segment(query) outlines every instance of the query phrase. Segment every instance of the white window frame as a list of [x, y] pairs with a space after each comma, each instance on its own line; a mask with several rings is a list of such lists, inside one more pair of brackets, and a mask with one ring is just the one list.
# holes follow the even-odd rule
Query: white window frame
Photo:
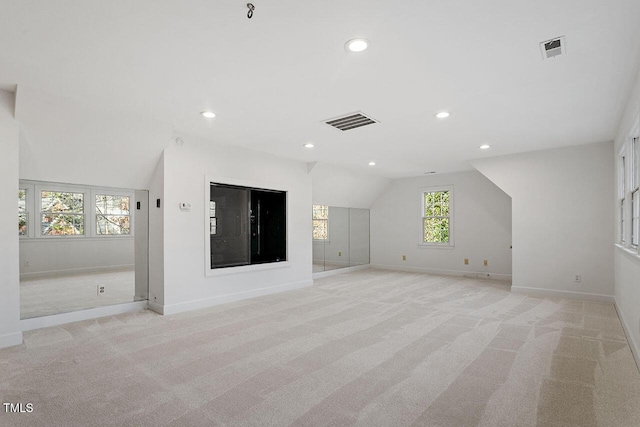
[[[443, 186], [425, 187], [419, 189], [419, 220], [420, 226], [419, 241], [418, 246], [426, 248], [455, 248], [454, 232], [455, 200], [454, 185], [445, 185]], [[447, 190], [449, 193], [449, 213], [448, 217], [449, 221], [449, 242], [424, 242], [424, 198], [425, 193], [438, 192], [442, 192]]]
[[24, 235], [19, 235], [19, 239], [28, 239], [34, 237], [34, 224], [37, 224], [34, 219], [34, 195], [35, 189], [33, 184], [31, 184], [20, 182], [19, 186], [19, 190], [26, 190], [26, 195], [25, 204], [27, 220], [27, 233]]
[[[60, 239], [64, 240], [103, 239], [134, 239], [135, 221], [135, 190], [59, 183], [24, 180], [20, 180], [18, 188], [27, 190], [27, 214], [28, 222], [27, 235], [20, 236], [20, 239], [32, 240], [37, 239], [55, 240]], [[84, 206], [84, 235], [65, 235], [51, 236], [42, 234], [41, 217], [41, 197], [42, 191], [82, 193]], [[95, 195], [111, 195], [128, 196], [130, 200], [130, 233], [121, 235], [114, 234], [104, 235], [96, 233], [96, 214]]]
[[[91, 189], [91, 201], [92, 219], [93, 223], [91, 232], [94, 237], [103, 238], [121, 238], [131, 236], [133, 236], [134, 230], [134, 221], [135, 197], [135, 192], [109, 189]], [[95, 199], [97, 195], [124, 196], [129, 197], [129, 222], [130, 230], [129, 234], [97, 234], [97, 222], [96, 218], [98, 214], [97, 212]]]
[[637, 135], [631, 138], [629, 142], [630, 147], [631, 167], [629, 171], [630, 193], [630, 197], [629, 198], [631, 207], [630, 224], [630, 246], [637, 250], [638, 248], [638, 242], [640, 235], [638, 228], [640, 225], [640, 163], [640, 137]]
[[618, 238], [621, 245], [625, 245], [626, 241], [626, 221], [626, 178], [627, 173], [626, 160], [626, 154], [627, 144], [625, 143], [619, 153], [618, 158], [618, 188], [617, 207], [619, 220], [618, 223]]
[[[88, 236], [87, 223], [87, 198], [88, 194], [79, 186], [67, 186], [55, 183], [41, 183], [35, 185], [35, 195], [34, 193], [37, 216], [36, 220], [38, 225], [35, 235], [37, 238], [56, 239], [76, 239], [86, 237]], [[83, 209], [82, 213], [83, 221], [83, 229], [84, 233], [80, 235], [58, 235], [52, 236], [42, 234], [42, 226], [41, 222], [42, 218], [42, 200], [41, 196], [43, 191], [54, 192], [77, 193], [83, 194]]]
[[[313, 225], [313, 221], [325, 221], [326, 224], [327, 236], [325, 239], [319, 239], [313, 238], [313, 242], [318, 243], [328, 243], [330, 242], [329, 237], [329, 206], [327, 205], [323, 205], [313, 204], [312, 207], [312, 223]], [[327, 218], [325, 219], [318, 219], [313, 217], [313, 206], [326, 206], [327, 210]], [[312, 234], [313, 232], [313, 226], [312, 228]]]

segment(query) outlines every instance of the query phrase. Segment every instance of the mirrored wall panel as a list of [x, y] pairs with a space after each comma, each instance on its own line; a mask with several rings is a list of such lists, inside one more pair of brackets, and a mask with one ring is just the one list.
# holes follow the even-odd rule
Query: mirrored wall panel
[[18, 233], [20, 237], [20, 290], [22, 319], [45, 316], [148, 299], [148, 192], [131, 190], [24, 180], [20, 182], [18, 194]]
[[369, 264], [370, 260], [370, 246], [369, 237], [370, 233], [369, 210], [364, 209], [337, 207], [322, 205], [313, 205], [312, 220], [313, 224], [313, 273], [360, 265]]

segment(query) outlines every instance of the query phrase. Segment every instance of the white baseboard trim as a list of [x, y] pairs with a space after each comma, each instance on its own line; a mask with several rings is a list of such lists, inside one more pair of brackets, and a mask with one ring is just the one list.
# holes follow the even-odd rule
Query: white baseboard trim
[[4, 348], [19, 345], [23, 343], [23, 334], [20, 330], [20, 332], [16, 332], [7, 334], [0, 336], [0, 348]]
[[378, 264], [371, 264], [372, 268], [388, 270], [402, 271], [406, 272], [423, 273], [442, 275], [467, 277], [477, 279], [486, 279], [511, 282], [513, 275], [488, 272], [465, 271], [459, 270], [431, 269], [431, 268], [390, 265]]
[[366, 265], [361, 265], [349, 267], [339, 268], [331, 270], [321, 272], [313, 273], [313, 279], [317, 279], [336, 275], [351, 272], [362, 270], [371, 268], [369, 264], [364, 264]]
[[155, 302], [149, 301], [148, 304], [148, 309], [162, 315], [165, 314], [164, 311], [163, 305]]
[[614, 303], [614, 296], [610, 295], [587, 293], [570, 291], [556, 290], [538, 288], [511, 286], [511, 292], [540, 297], [551, 297], [573, 299]]
[[620, 320], [628, 342], [630, 346], [631, 351], [636, 363], [637, 368], [640, 372], [640, 347], [636, 341], [635, 342], [634, 336], [629, 332], [632, 330], [629, 324], [619, 308], [617, 301], [614, 297], [614, 305], [618, 314]]
[[100, 307], [72, 312], [20, 320], [21, 330], [26, 331], [85, 320], [144, 310], [148, 308], [148, 301], [139, 301], [109, 306]]
[[206, 308], [222, 304], [286, 291], [308, 287], [314, 285], [312, 280], [301, 281], [246, 291], [224, 295], [184, 302], [166, 305], [159, 307], [159, 304], [154, 304], [156, 313], [161, 309], [163, 315], [169, 315]]
[[66, 276], [82, 275], [86, 274], [107, 273], [125, 271], [135, 271], [135, 267], [132, 263], [131, 265], [118, 265], [110, 266], [92, 267], [72, 269], [47, 271], [24, 273], [20, 273], [20, 280], [30, 280], [42, 278], [46, 278]]

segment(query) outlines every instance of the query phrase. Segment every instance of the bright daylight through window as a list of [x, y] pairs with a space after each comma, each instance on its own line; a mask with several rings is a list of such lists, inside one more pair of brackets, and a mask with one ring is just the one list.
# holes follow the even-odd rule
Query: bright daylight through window
[[134, 196], [133, 191], [65, 184], [20, 180], [18, 194], [18, 234], [22, 239], [45, 238], [72, 238], [76, 239], [117, 236], [131, 237], [133, 233], [133, 214], [130, 206]]
[[114, 195], [95, 195], [96, 211], [96, 233], [99, 235], [125, 235], [130, 234], [130, 199], [128, 196]]
[[421, 192], [422, 230], [422, 244], [431, 244], [452, 245], [451, 224], [452, 202], [452, 188], [438, 188], [440, 189], [426, 190]]
[[328, 240], [328, 213], [329, 207], [326, 205], [313, 205], [313, 214], [312, 218], [313, 222], [313, 240]]
[[19, 235], [23, 236], [27, 235], [28, 229], [28, 217], [26, 200], [27, 196], [26, 197], [27, 190], [21, 188], [18, 192], [18, 227]]
[[84, 193], [41, 191], [41, 212], [42, 236], [48, 236], [84, 235]]

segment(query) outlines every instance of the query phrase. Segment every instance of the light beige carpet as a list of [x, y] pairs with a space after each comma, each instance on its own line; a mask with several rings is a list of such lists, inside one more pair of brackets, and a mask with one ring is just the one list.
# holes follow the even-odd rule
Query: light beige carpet
[[349, 426], [580, 426], [627, 427], [640, 426], [640, 377], [612, 304], [556, 299], [538, 299], [510, 293], [505, 284], [461, 278], [372, 270], [366, 270], [320, 279], [313, 287], [172, 316], [160, 316], [146, 311], [27, 332], [24, 345], [0, 351], [0, 400], [33, 404], [34, 412], [22, 414], [0, 412], [0, 426]]

